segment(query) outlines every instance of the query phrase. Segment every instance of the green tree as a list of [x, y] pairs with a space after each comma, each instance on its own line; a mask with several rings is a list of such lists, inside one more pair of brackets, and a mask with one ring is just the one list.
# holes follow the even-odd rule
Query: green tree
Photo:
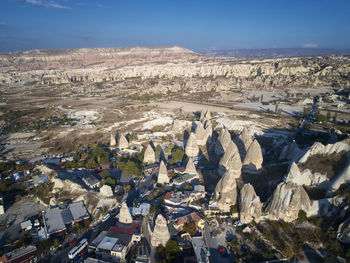
[[108, 177], [105, 181], [106, 184], [112, 187], [114, 187], [116, 184], [116, 180], [111, 177]]
[[168, 241], [165, 247], [165, 253], [167, 262], [168, 261], [170, 261], [176, 258], [177, 252], [178, 254], [181, 250], [179, 245], [177, 241], [171, 240], [169, 241]]
[[337, 112], [335, 112], [335, 114], [333, 116], [333, 123], [336, 124], [337, 122]]
[[303, 222], [307, 220], [307, 215], [305, 211], [301, 209], [300, 209], [298, 213], [298, 221]]
[[60, 243], [58, 239], [54, 239], [53, 242], [53, 246], [57, 249], [60, 245]]
[[327, 111], [326, 118], [327, 121], [330, 121], [331, 117], [331, 112], [329, 111]]
[[100, 174], [102, 178], [106, 179], [107, 178], [110, 176], [110, 171], [108, 170], [103, 170]]
[[179, 148], [176, 148], [172, 153], [173, 160], [174, 158], [177, 162], [178, 161], [182, 162], [184, 155], [185, 154], [183, 150]]

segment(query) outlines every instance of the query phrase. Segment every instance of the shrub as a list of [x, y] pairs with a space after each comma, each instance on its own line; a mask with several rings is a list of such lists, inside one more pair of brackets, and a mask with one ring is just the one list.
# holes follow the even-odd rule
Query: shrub
[[298, 213], [298, 221], [303, 222], [307, 220], [307, 216], [306, 212], [301, 209], [300, 209]]

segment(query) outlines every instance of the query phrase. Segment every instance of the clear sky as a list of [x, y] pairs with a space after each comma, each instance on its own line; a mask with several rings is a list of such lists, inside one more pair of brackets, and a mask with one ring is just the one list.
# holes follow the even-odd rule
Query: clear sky
[[23, 0], [0, 0], [0, 52], [38, 48], [43, 49], [89, 47], [155, 46], [179, 45], [198, 51], [217, 49], [276, 48], [310, 47], [329, 48], [350, 48], [350, 0], [206, 0]]

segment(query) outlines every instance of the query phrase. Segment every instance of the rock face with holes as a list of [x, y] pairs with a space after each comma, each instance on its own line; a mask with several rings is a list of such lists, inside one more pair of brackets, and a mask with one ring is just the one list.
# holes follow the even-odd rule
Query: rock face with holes
[[231, 171], [232, 175], [236, 178], [238, 178], [241, 174], [242, 164], [239, 153], [237, 147], [233, 141], [230, 141], [228, 146], [224, 154], [220, 160], [219, 164], [218, 171], [219, 176], [222, 176], [227, 171]]
[[244, 160], [245, 157], [248, 149], [251, 144], [253, 141], [253, 139], [248, 128], [245, 127], [242, 131], [239, 136], [235, 138], [234, 142], [235, 142], [238, 148], [242, 160]]
[[166, 166], [163, 161], [161, 161], [158, 173], [158, 176], [157, 183], [162, 184], [168, 184], [169, 182], [169, 178], [167, 173], [167, 169]]
[[125, 149], [129, 147], [129, 143], [123, 134], [120, 134], [119, 139], [118, 145], [120, 149]]
[[244, 224], [247, 224], [253, 221], [258, 222], [260, 221], [262, 213], [262, 204], [259, 197], [256, 194], [252, 185], [248, 183], [243, 186], [240, 192], [239, 206], [240, 210], [239, 217], [240, 215], [240, 222]]
[[290, 222], [298, 218], [299, 210], [303, 210], [306, 212], [309, 210], [312, 204], [310, 199], [303, 187], [294, 183], [290, 182], [287, 183], [281, 182], [276, 188], [273, 194], [267, 202], [266, 209], [265, 209], [268, 218], [273, 220], [277, 220], [281, 219], [287, 222]]
[[120, 210], [119, 221], [119, 222], [127, 224], [131, 224], [133, 221], [132, 217], [130, 213], [130, 211], [126, 203], [124, 202], [123, 202]]
[[115, 135], [113, 134], [111, 134], [110, 139], [110, 146], [112, 147], [116, 145]]
[[146, 164], [152, 164], [156, 162], [155, 157], [155, 153], [151, 145], [152, 144], [149, 144], [146, 149], [144, 155], [143, 163]]
[[216, 155], [220, 156], [224, 154], [229, 145], [229, 144], [231, 141], [231, 136], [229, 132], [226, 128], [223, 128], [220, 133], [217, 139], [214, 150]]
[[243, 163], [244, 169], [248, 172], [253, 173], [257, 172], [262, 168], [263, 158], [261, 148], [259, 142], [255, 139], [250, 145], [246, 153]]
[[185, 151], [186, 155], [190, 157], [197, 157], [198, 153], [199, 153], [199, 149], [198, 147], [196, 135], [193, 133], [191, 133], [188, 139], [186, 144]]
[[236, 205], [237, 197], [237, 192], [236, 179], [235, 181], [236, 176], [233, 171], [228, 170], [225, 174], [224, 174], [217, 184], [215, 190], [215, 198], [217, 202], [219, 209], [224, 212], [229, 212], [232, 205]]
[[151, 245], [154, 247], [161, 245], [165, 246], [169, 239], [170, 239], [170, 235], [167, 224], [167, 220], [160, 214], [158, 214], [158, 215], [155, 222], [155, 226], [153, 232], [151, 236]]

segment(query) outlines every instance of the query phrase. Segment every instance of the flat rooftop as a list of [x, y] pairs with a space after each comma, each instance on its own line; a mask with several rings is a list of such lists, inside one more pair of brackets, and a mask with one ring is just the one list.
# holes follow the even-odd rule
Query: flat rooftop
[[105, 236], [97, 247], [99, 249], [108, 250], [108, 251], [112, 250], [116, 243], [117, 243], [118, 239], [119, 238], [108, 237], [110, 236]]

